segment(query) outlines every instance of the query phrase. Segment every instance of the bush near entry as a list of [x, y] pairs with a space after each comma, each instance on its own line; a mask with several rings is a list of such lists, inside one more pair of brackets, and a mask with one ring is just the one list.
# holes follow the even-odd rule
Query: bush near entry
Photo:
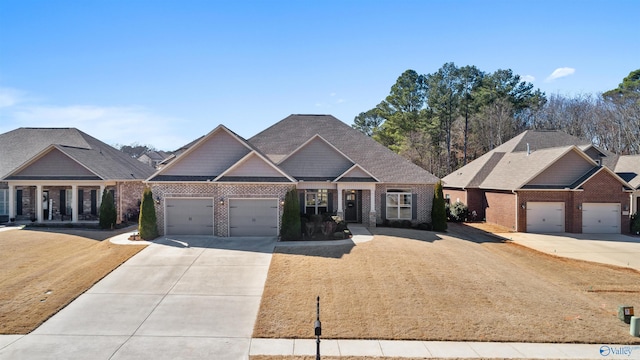
[[144, 188], [141, 204], [139, 219], [139, 225], [138, 229], [140, 237], [145, 240], [150, 240], [158, 237], [157, 220], [154, 203], [153, 196], [150, 188]]

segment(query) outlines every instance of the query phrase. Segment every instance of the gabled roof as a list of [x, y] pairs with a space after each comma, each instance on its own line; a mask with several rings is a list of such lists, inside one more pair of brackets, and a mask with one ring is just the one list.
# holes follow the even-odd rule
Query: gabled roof
[[247, 140], [271, 160], [277, 163], [297, 149], [316, 134], [320, 136], [356, 164], [360, 166], [382, 182], [391, 183], [417, 183], [434, 184], [439, 180], [435, 176], [385, 147], [374, 140], [349, 126], [331, 115], [291, 115]]
[[379, 182], [379, 180], [366, 170], [359, 165], [355, 164], [334, 180], [334, 182]]
[[626, 181], [635, 189], [640, 190], [640, 155], [624, 155], [619, 157], [614, 169], [617, 175], [624, 179]]
[[102, 142], [75, 128], [19, 128], [0, 135], [0, 180], [22, 167], [27, 163], [33, 161], [47, 149], [54, 145], [56, 149], [83, 166], [100, 178], [106, 180], [122, 180], [143, 179], [147, 177], [153, 172], [153, 168]]
[[[254, 147], [243, 138], [223, 125], [219, 125], [206, 135], [202, 136], [174, 152], [175, 156], [147, 180], [151, 181], [190, 182], [214, 181], [223, 182], [290, 182], [295, 181], [290, 176], [280, 169]], [[253, 173], [242, 170], [250, 162], [261, 165], [264, 173]]]
[[252, 151], [217, 177], [214, 181], [252, 182], [294, 182], [296, 181], [256, 151]]
[[[559, 131], [547, 131], [529, 130], [522, 133], [468, 164], [443, 178], [444, 186], [452, 188], [477, 188], [503, 190], [566, 188], [578, 188], [587, 180], [599, 172], [601, 167], [587, 152], [598, 155], [602, 159], [607, 171], [614, 175], [624, 186], [628, 186], [626, 179], [608, 168], [606, 164], [613, 164], [618, 159], [617, 155], [599, 149], [588, 142]], [[562, 184], [550, 184], [530, 183], [538, 176], [553, 166], [558, 167], [569, 154], [576, 154], [585, 161], [579, 168], [566, 170], [577, 172], [568, 176], [575, 177], [570, 183]]]

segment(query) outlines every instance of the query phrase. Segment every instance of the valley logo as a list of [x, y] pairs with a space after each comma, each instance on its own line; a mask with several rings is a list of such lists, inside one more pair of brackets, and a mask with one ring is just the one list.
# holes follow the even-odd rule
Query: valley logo
[[610, 346], [604, 345], [599, 348], [600, 355], [604, 357], [611, 356], [624, 356], [631, 357], [632, 353], [636, 351], [640, 353], [640, 346]]

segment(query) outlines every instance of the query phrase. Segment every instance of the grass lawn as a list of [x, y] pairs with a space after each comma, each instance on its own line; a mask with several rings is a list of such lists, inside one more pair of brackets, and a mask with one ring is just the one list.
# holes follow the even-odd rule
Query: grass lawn
[[14, 230], [0, 231], [0, 334], [27, 334], [61, 309], [122, 263], [140, 251], [146, 246], [115, 245], [103, 239], [116, 235], [118, 231], [100, 231], [94, 230], [60, 229], [52, 230], [40, 229], [38, 230]]
[[498, 242], [481, 231], [463, 225], [451, 224], [448, 234], [403, 229], [375, 228], [373, 241], [356, 245], [344, 245], [301, 247], [277, 247], [272, 260], [253, 336], [257, 338], [312, 338], [316, 307], [315, 298], [320, 295], [323, 339], [365, 339], [590, 343], [640, 343], [640, 339], [629, 335], [629, 326], [617, 319], [617, 305], [630, 305], [640, 310], [640, 273], [634, 270], [556, 257], [538, 252], [516, 244]]

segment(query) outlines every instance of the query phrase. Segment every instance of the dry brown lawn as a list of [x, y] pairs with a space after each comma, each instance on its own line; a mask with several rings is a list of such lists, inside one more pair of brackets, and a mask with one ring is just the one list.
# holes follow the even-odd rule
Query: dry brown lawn
[[562, 258], [538, 252], [516, 244], [500, 242], [478, 230], [460, 224], [451, 224], [447, 234], [402, 229], [376, 228], [373, 241], [356, 245], [297, 247], [278, 247], [273, 256], [253, 336], [259, 338], [312, 338], [317, 296], [321, 297], [321, 316], [324, 339], [380, 339], [586, 343], [640, 343], [640, 339], [629, 336], [629, 326], [617, 319], [617, 306], [623, 304], [640, 308], [640, 273], [634, 270]]
[[114, 231], [63, 229], [43, 230], [16, 230], [0, 231], [0, 334], [27, 334], [125, 261], [146, 246], [115, 245], [107, 241], [100, 241], [119, 233]]

